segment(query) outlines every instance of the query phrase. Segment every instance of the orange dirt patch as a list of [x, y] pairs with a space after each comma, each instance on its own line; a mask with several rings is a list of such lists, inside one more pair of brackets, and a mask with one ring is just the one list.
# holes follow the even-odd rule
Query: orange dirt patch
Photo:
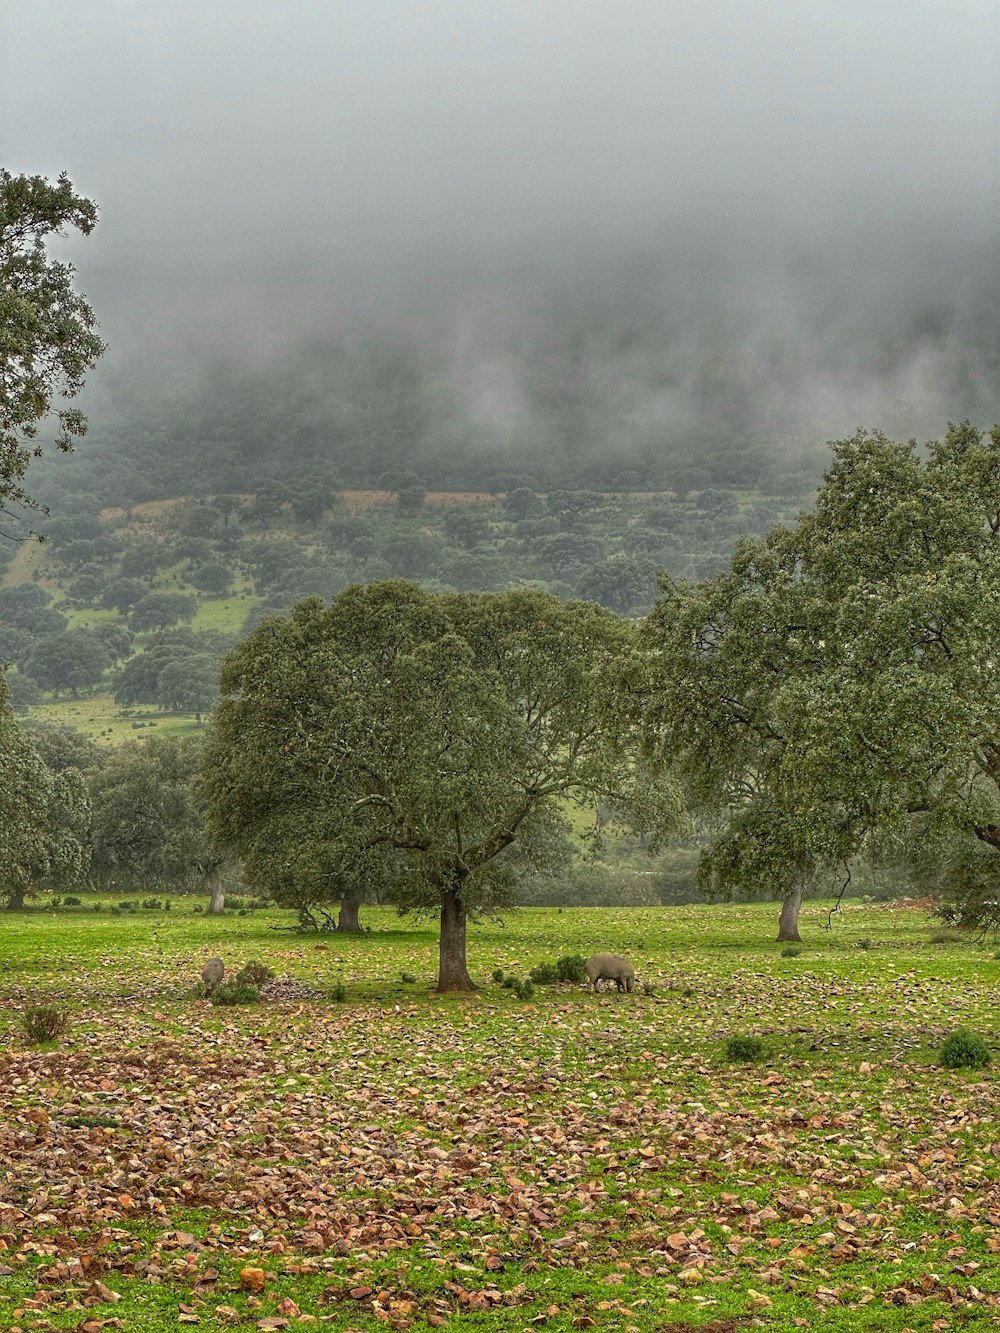
[[929, 896], [918, 898], [901, 898], [881, 904], [886, 910], [909, 911], [932, 911], [935, 905], [934, 899]]

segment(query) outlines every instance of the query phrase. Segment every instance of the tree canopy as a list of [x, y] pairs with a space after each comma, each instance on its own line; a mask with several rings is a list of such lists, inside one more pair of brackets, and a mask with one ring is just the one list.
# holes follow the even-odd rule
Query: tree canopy
[[[1000, 711], [996, 651], [1000, 627], [1000, 427], [985, 435], [964, 422], [925, 450], [865, 431], [834, 445], [834, 459], [812, 512], [758, 540], [741, 540], [726, 572], [702, 584], [668, 585], [645, 629], [653, 685], [643, 713], [657, 756], [681, 764], [696, 798], [729, 814], [703, 861], [703, 879], [722, 892], [737, 886], [764, 894], [780, 886], [793, 901], [810, 877], [871, 847], [873, 839], [897, 839], [927, 854], [935, 844], [979, 849], [967, 884], [981, 902], [997, 899], [1000, 841]], [[982, 851], [989, 851], [990, 874], [983, 875]]]
[[80, 393], [86, 375], [104, 350], [91, 306], [73, 289], [74, 266], [49, 258], [45, 244], [71, 227], [88, 236], [97, 223], [97, 207], [92, 201], [76, 194], [68, 177], [63, 173], [54, 184], [40, 176], [15, 175], [0, 167], [0, 497], [0, 507], [11, 502], [32, 504], [22, 482], [31, 457], [41, 452], [37, 442], [41, 422], [51, 415], [56, 423], [55, 445], [65, 451], [86, 431], [86, 419], [79, 410], [60, 405]]
[[[402, 863], [394, 894], [401, 905], [437, 910], [441, 920], [439, 990], [471, 989], [466, 963], [466, 925], [470, 912], [496, 910], [510, 899], [514, 877], [528, 866], [544, 869], [561, 863], [567, 839], [566, 804], [593, 805], [598, 799], [649, 824], [651, 788], [637, 781], [629, 729], [619, 726], [611, 698], [622, 660], [633, 650], [631, 627], [601, 608], [523, 590], [500, 595], [430, 594], [407, 582], [393, 581], [349, 588], [326, 607], [315, 598], [301, 603], [288, 618], [270, 617], [225, 662], [205, 772], [211, 823], [221, 840], [240, 854], [248, 882], [266, 888], [285, 879], [362, 878], [383, 872], [387, 855]], [[659, 820], [665, 824], [671, 794], [660, 792]]]

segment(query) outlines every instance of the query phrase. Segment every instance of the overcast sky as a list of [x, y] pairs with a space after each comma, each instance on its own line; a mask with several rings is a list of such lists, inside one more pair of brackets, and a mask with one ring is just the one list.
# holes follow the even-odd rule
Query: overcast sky
[[7, 168], [53, 175], [62, 169], [101, 206], [101, 226], [71, 254], [112, 343], [153, 337], [152, 325], [242, 339], [251, 325], [269, 325], [274, 344], [357, 308], [451, 299], [484, 290], [526, 294], [581, 284], [659, 283], [668, 291], [710, 277], [717, 289], [785, 272], [820, 301], [856, 279], [870, 300], [874, 271], [892, 292], [976, 282], [986, 255], [993, 257], [1000, 204], [1000, 7], [993, 0], [412, 0], [8, 0], [0, 16], [0, 131]]

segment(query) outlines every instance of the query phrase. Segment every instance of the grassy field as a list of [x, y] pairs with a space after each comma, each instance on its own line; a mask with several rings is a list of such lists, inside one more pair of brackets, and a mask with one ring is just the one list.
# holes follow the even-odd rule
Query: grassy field
[[72, 728], [88, 735], [100, 743], [117, 744], [154, 735], [193, 735], [198, 731], [194, 714], [167, 714], [151, 706], [136, 705], [126, 709], [121, 709], [109, 692], [73, 700], [69, 697], [32, 706], [27, 713], [35, 721]]
[[[524, 910], [472, 929], [469, 965], [484, 988], [468, 999], [433, 995], [437, 940], [432, 925], [373, 908], [362, 938], [298, 936], [277, 911], [207, 919], [185, 898], [164, 909], [111, 914], [112, 898], [73, 909], [42, 908], [2, 921], [0, 996], [0, 1327], [152, 1330], [252, 1328], [571, 1330], [934, 1330], [996, 1327], [1000, 1318], [1000, 1130], [994, 1069], [947, 1071], [936, 1060], [942, 1038], [962, 1023], [1000, 1046], [995, 999], [1000, 970], [991, 945], [932, 940], [934, 926], [922, 911], [852, 904], [831, 919], [818, 903], [804, 908], [802, 952], [788, 957], [773, 940], [776, 907]], [[601, 947], [629, 954], [652, 993], [590, 995], [580, 987], [538, 988], [528, 1004], [489, 979], [496, 967], [523, 976], [537, 962]], [[215, 1008], [191, 992], [204, 958], [218, 952], [232, 969], [256, 959], [300, 984], [300, 994], [243, 1008]], [[58, 1046], [29, 1047], [20, 1026], [24, 1007], [46, 1001], [70, 1012], [71, 1030]], [[758, 1064], [732, 1063], [725, 1044], [734, 1033], [763, 1037], [766, 1057]]]

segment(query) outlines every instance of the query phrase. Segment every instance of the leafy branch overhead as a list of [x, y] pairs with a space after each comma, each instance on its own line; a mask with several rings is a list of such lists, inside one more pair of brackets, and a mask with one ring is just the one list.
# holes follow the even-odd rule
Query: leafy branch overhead
[[74, 266], [49, 258], [46, 246], [52, 237], [65, 235], [68, 227], [89, 236], [97, 221], [97, 205], [76, 193], [65, 172], [54, 184], [39, 176], [14, 175], [0, 168], [0, 503], [32, 504], [21, 483], [30, 460], [42, 451], [36, 442], [43, 419], [54, 417], [56, 446], [66, 451], [86, 430], [86, 419], [78, 409], [61, 406], [60, 401], [74, 398], [82, 389], [86, 375], [106, 348], [96, 331], [95, 315], [85, 298], [73, 289]]

